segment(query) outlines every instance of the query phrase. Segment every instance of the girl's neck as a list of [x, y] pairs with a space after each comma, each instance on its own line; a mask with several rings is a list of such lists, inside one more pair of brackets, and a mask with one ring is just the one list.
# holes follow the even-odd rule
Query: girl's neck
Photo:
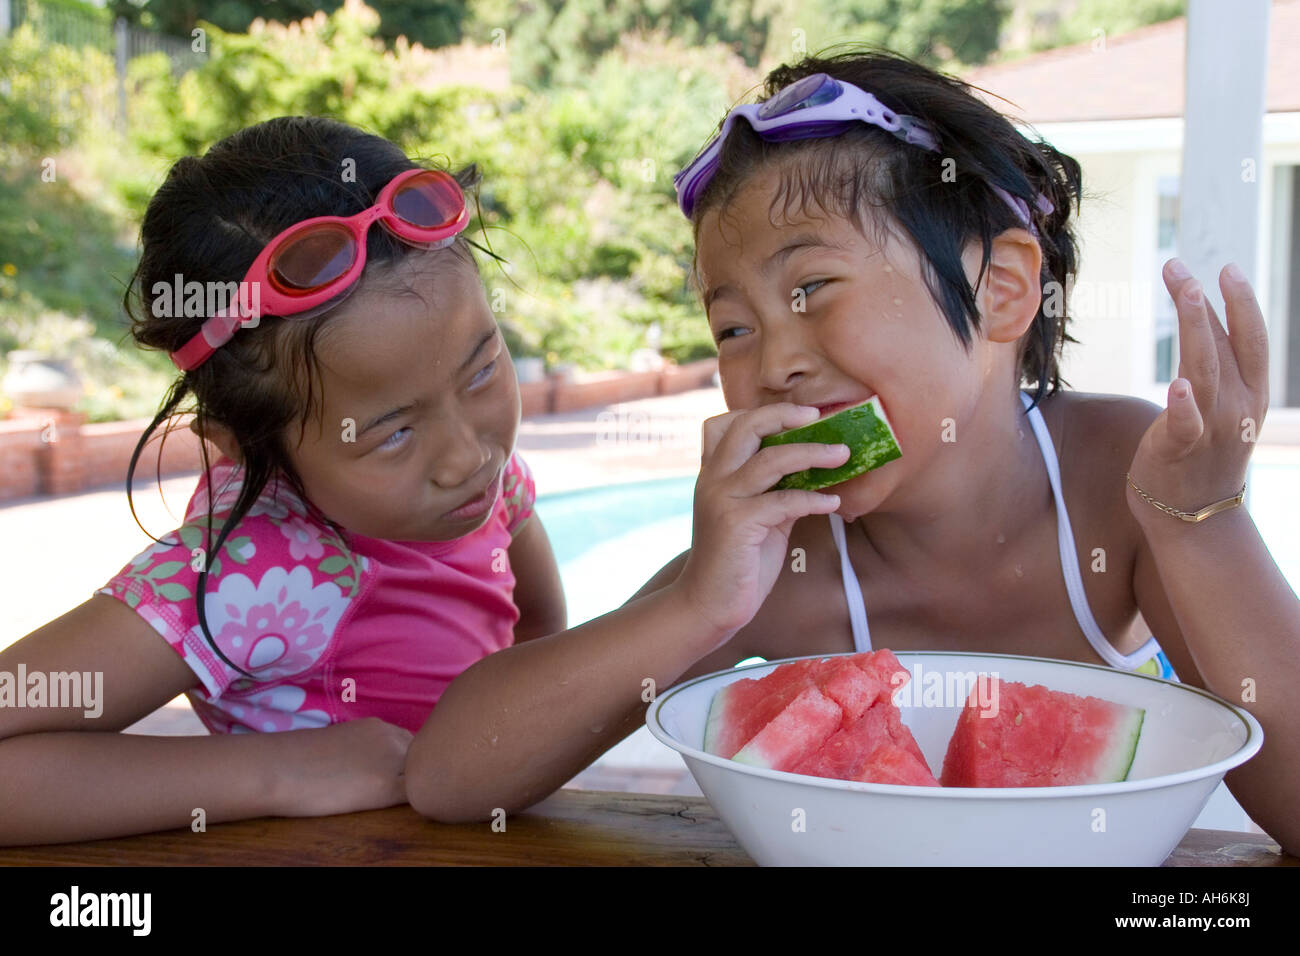
[[903, 571], [942, 568], [959, 575], [987, 565], [990, 553], [1016, 541], [1040, 520], [1043, 510], [1055, 507], [1043, 457], [1017, 391], [987, 394], [962, 426], [965, 432], [945, 448], [922, 478], [897, 491], [885, 506], [858, 519], [870, 545], [886, 565]]

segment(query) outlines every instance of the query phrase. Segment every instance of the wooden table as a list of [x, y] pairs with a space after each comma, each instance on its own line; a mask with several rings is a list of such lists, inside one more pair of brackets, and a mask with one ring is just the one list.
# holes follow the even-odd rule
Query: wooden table
[[[202, 834], [186, 829], [120, 839], [35, 847], [0, 848], [0, 865], [300, 866], [447, 865], [753, 866], [751, 861], [703, 798], [573, 790], [563, 790], [528, 811], [505, 819], [505, 832], [494, 831], [490, 823], [447, 825], [424, 820], [408, 806], [321, 818], [270, 818], [209, 826]], [[1192, 829], [1164, 866], [1300, 866], [1300, 858], [1282, 854], [1276, 842], [1260, 834]]]

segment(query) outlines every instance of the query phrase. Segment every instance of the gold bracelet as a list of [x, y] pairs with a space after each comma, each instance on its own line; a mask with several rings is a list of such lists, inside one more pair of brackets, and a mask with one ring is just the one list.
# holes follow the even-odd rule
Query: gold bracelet
[[1126, 473], [1127, 480], [1139, 496], [1159, 510], [1182, 520], [1195, 523], [1200, 522], [1215, 514], [1242, 504], [1244, 499], [1246, 487], [1244, 483], [1241, 490], [1234, 496], [1211, 504], [1194, 513], [1184, 512], [1157, 501], [1145, 492], [1135, 483], [1130, 474]]

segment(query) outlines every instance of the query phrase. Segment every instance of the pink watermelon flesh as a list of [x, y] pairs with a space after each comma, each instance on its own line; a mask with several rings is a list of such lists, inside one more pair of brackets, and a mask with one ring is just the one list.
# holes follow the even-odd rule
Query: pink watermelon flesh
[[807, 752], [818, 747], [837, 730], [842, 720], [842, 711], [838, 704], [824, 695], [815, 687], [807, 687], [738, 752], [731, 758], [739, 762], [774, 770], [790, 770]]
[[703, 750], [730, 759], [769, 723], [804, 689], [813, 685], [812, 672], [818, 661], [802, 660], [780, 666], [760, 680], [744, 679], [733, 682], [715, 694], [707, 720]]
[[902, 723], [896, 707], [887, 703], [874, 705], [857, 720], [845, 720], [840, 728], [824, 744], [793, 767], [793, 772], [830, 778], [880, 783], [891, 783], [922, 786], [938, 786], [910, 732]]
[[1096, 698], [1077, 696], [1036, 685], [999, 681], [997, 713], [984, 717], [973, 692], [960, 716], [946, 754], [940, 778], [943, 786], [966, 787], [1016, 787], [1061, 786], [1122, 781], [1126, 778], [1135, 753], [1145, 711]]
[[854, 779], [859, 781], [885, 784], [939, 787], [940, 783], [934, 777], [922, 758], [915, 756], [905, 748], [883, 744], [869, 756], [863, 769]]
[[817, 665], [815, 680], [822, 692], [834, 700], [842, 709], [845, 720], [857, 720], [877, 701], [884, 686], [876, 676], [856, 664], [851, 658], [821, 662]]
[[881, 649], [874, 652], [869, 652], [853, 655], [847, 658], [876, 678], [883, 686], [876, 699], [883, 703], [892, 703], [893, 695], [910, 681], [910, 674], [901, 664], [890, 649]]

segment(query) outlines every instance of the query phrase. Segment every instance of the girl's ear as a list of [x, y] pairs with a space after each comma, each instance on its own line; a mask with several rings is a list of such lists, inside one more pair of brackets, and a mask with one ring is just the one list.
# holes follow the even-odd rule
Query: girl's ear
[[1041, 279], [1042, 253], [1038, 243], [1029, 232], [1021, 228], [1013, 228], [1005, 231], [993, 239], [989, 265], [985, 274], [983, 287], [978, 292], [981, 321], [987, 340], [995, 342], [1016, 342], [1025, 334], [1037, 314], [1041, 300]]
[[[207, 440], [219, 450], [223, 456], [237, 462], [242, 462], [242, 457], [238, 443], [233, 433], [224, 425], [208, 417], [203, 424]], [[197, 416], [191, 420], [190, 430], [201, 437], [205, 437], [199, 430]]]

